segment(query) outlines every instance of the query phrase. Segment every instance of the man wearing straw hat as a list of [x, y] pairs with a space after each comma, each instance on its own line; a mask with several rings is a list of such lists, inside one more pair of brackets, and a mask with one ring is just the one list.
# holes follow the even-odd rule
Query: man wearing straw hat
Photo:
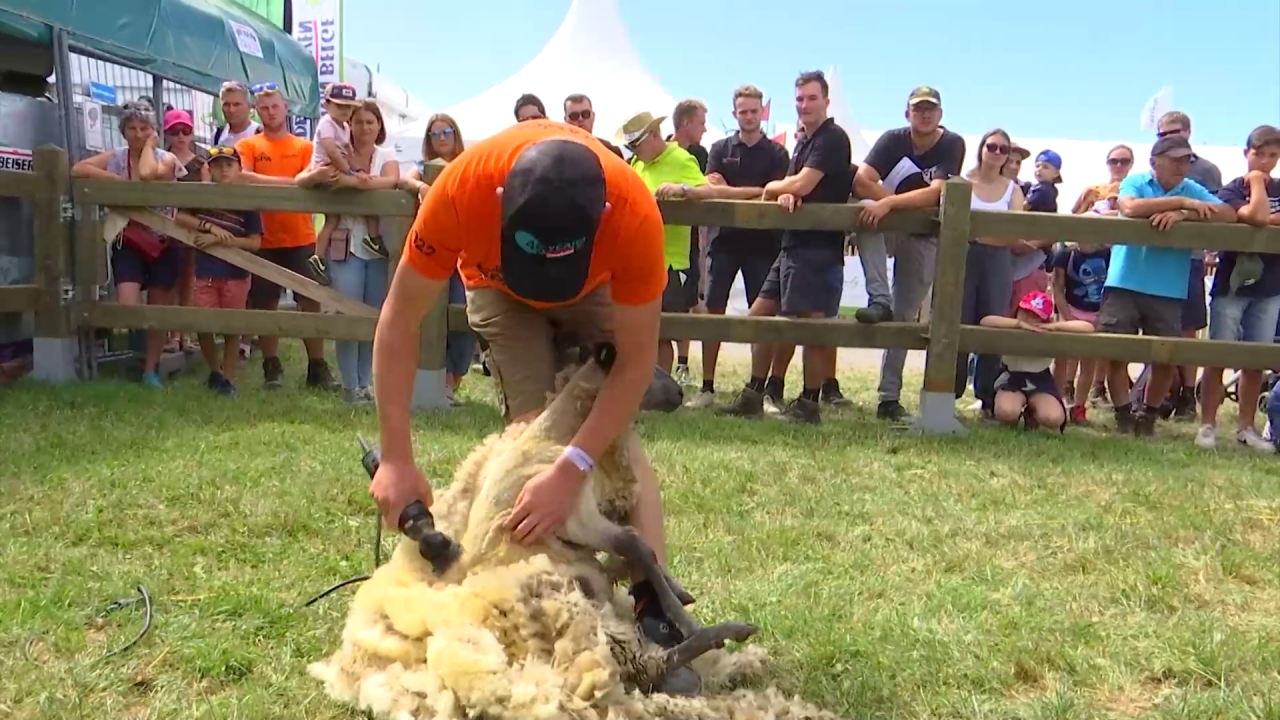
[[[402, 269], [396, 272], [375, 331], [373, 366], [383, 457], [370, 489], [387, 523], [394, 527], [401, 511], [414, 499], [431, 506], [432, 491], [415, 462], [410, 433], [410, 402], [419, 354], [419, 328], [424, 317], [446, 290], [449, 277], [457, 267], [467, 289], [467, 312], [471, 327], [489, 343], [488, 364], [497, 384], [505, 421], [529, 421], [542, 411], [566, 350], [608, 339], [617, 347], [617, 359], [586, 420], [569, 446], [550, 468], [527, 481], [505, 525], [517, 542], [531, 543], [559, 529], [571, 513], [594, 462], [635, 418], [656, 364], [661, 302], [666, 282], [662, 219], [653, 195], [629, 165], [583, 129], [550, 120], [534, 119], [513, 125], [471, 147], [445, 168], [425, 197], [406, 241]], [[640, 488], [630, 522], [665, 566], [663, 507], [651, 467], [638, 442], [627, 448]], [[654, 642], [672, 647], [683, 639], [659, 608], [653, 586], [641, 580], [631, 585], [639, 626]]]

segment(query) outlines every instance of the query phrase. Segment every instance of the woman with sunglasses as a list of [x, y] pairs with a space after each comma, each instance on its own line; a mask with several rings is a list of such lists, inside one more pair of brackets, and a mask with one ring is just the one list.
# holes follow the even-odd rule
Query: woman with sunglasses
[[[122, 305], [140, 305], [143, 290], [147, 291], [147, 305], [172, 305], [175, 298], [174, 290], [182, 270], [182, 256], [178, 242], [162, 237], [135, 223], [130, 223], [109, 249], [109, 268], [116, 287], [117, 302]], [[104, 180], [158, 182], [180, 180], [188, 172], [172, 153], [162, 149], [156, 130], [154, 109], [146, 103], [134, 102], [123, 106], [119, 119], [119, 130], [126, 143], [126, 147], [101, 152], [76, 163], [71, 170], [72, 177]], [[163, 384], [158, 372], [159, 361], [167, 333], [162, 330], [149, 330], [147, 334], [143, 365], [142, 384], [159, 389]], [[174, 208], [152, 208], [172, 218], [175, 214]]]
[[1119, 184], [1127, 177], [1134, 164], [1134, 154], [1132, 149], [1126, 145], [1120, 144], [1110, 149], [1105, 160], [1110, 179], [1105, 183], [1090, 186], [1083, 191], [1073, 206], [1071, 213], [1076, 214], [1092, 213], [1111, 216], [1118, 215], [1114, 205], [1108, 207], [1097, 207], [1098, 202], [1106, 201], [1118, 191]]
[[[970, 240], [966, 261], [965, 288], [962, 307], [962, 324], [977, 325], [988, 315], [1007, 315], [1013, 292], [1013, 257], [1009, 241], [975, 238]], [[1012, 141], [1006, 132], [1000, 129], [987, 131], [978, 144], [978, 164], [965, 176], [972, 184], [971, 208], [982, 211], [1021, 211], [1025, 200], [1021, 187], [1015, 180], [1005, 177], [1002, 171], [1013, 149]], [[980, 401], [983, 414], [992, 418], [994, 411], [995, 381], [1001, 370], [1000, 355], [980, 354], [976, 359], [973, 377], [974, 396]], [[963, 353], [958, 358], [956, 370], [956, 398], [964, 396], [970, 355]]]
[[[462, 134], [456, 121], [448, 114], [438, 113], [429, 117], [422, 147], [423, 160], [418, 162], [402, 183], [401, 188], [417, 193], [420, 198], [424, 198], [430, 183], [423, 181], [427, 165], [443, 165], [453, 161], [464, 149]], [[449, 401], [453, 406], [460, 404], [456, 397], [457, 390], [470, 368], [476, 352], [476, 335], [470, 331], [448, 331], [446, 338], [446, 371], [447, 393]], [[466, 305], [466, 294], [460, 275], [455, 271], [449, 281], [448, 303], [455, 305]]]

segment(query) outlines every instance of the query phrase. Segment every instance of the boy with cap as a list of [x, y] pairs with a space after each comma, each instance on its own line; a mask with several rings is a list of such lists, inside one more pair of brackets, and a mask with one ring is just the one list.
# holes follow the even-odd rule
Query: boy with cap
[[[1280, 318], [1280, 254], [1269, 253], [1261, 254], [1224, 251], [1220, 256], [1210, 292], [1209, 331], [1211, 340], [1219, 340], [1274, 343]], [[1280, 128], [1262, 124], [1247, 137], [1245, 153], [1248, 173], [1224, 186], [1217, 194], [1220, 200], [1234, 210], [1238, 219], [1255, 227], [1280, 226], [1280, 180], [1270, 176], [1280, 160]], [[1246, 369], [1240, 373], [1236, 441], [1262, 453], [1275, 453], [1275, 445], [1264, 440], [1255, 427], [1255, 411], [1262, 386], [1262, 370]], [[1197, 446], [1205, 449], [1216, 447], [1216, 415], [1223, 395], [1222, 368], [1205, 368], [1201, 404], [1202, 423], [1195, 440]]]
[[[354, 86], [347, 83], [332, 83], [326, 86], [323, 105], [324, 113], [318, 122], [313, 140], [312, 165], [317, 167], [332, 166], [343, 174], [366, 178], [368, 173], [353, 171], [350, 165], [352, 150], [350, 120], [360, 103]], [[317, 235], [315, 253], [308, 261], [315, 280], [324, 285], [331, 284], [327, 272], [327, 259], [332, 239], [339, 226], [340, 216], [326, 213], [324, 225]], [[368, 250], [384, 258], [389, 256], [380, 236], [378, 216], [369, 216], [363, 219], [369, 234], [361, 240]]]
[[[587, 418], [562, 456], [525, 484], [505, 525], [517, 543], [530, 543], [558, 530], [570, 515], [594, 462], [634, 420], [657, 361], [661, 301], [667, 281], [663, 221], [653, 194], [634, 170], [583, 129], [542, 118], [513, 124], [473, 146], [446, 167], [428, 191], [407, 239], [401, 269], [395, 274], [375, 331], [373, 365], [383, 456], [370, 488], [388, 525], [394, 526], [402, 509], [415, 499], [431, 506], [432, 491], [414, 461], [409, 410], [419, 350], [419, 326], [440, 297], [456, 267], [466, 287], [469, 324], [488, 343], [487, 362], [498, 388], [505, 421], [529, 421], [542, 412], [556, 373], [571, 350], [612, 339], [618, 357]], [[638, 481], [638, 500], [629, 517], [632, 525], [665, 566], [662, 504], [657, 484], [642, 448], [633, 440], [626, 449]], [[632, 583], [638, 623], [650, 639], [669, 648], [683, 639], [656, 604], [656, 592], [646, 580]], [[667, 677], [668, 692], [691, 676]]]
[[[1097, 323], [1100, 332], [1171, 337], [1182, 337], [1182, 307], [1188, 292], [1187, 282], [1192, 252], [1186, 249], [1153, 246], [1114, 244]], [[1188, 140], [1179, 134], [1159, 138], [1151, 147], [1150, 172], [1129, 174], [1121, 184], [1116, 208], [1123, 217], [1149, 219], [1152, 226], [1164, 231], [1185, 220], [1236, 222], [1236, 212], [1187, 176], [1192, 150]], [[1118, 431], [1152, 436], [1159, 409], [1169, 391], [1176, 367], [1154, 364], [1145, 391], [1142, 408], [1134, 415], [1130, 405], [1130, 379], [1125, 361], [1109, 362], [1108, 379]]]
[[[202, 210], [194, 214], [180, 210], [175, 219], [178, 224], [198, 232], [196, 240], [198, 247], [203, 248], [219, 245], [255, 252], [260, 248], [263, 229], [260, 214], [253, 211]], [[197, 252], [194, 261], [194, 279], [193, 294], [196, 307], [246, 310], [251, 281], [249, 272], [204, 252]], [[223, 357], [218, 357], [213, 333], [203, 333], [199, 335], [200, 348], [210, 371], [206, 387], [220, 395], [235, 396], [234, 378], [239, 358], [239, 335], [224, 335]], [[213, 183], [234, 183], [241, 172], [240, 156], [233, 146], [215, 146], [209, 150], [208, 169]]]

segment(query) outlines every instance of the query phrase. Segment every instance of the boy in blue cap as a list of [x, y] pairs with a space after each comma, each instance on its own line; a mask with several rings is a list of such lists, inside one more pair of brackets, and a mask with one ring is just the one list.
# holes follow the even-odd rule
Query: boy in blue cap
[[1062, 164], [1062, 159], [1059, 154], [1049, 148], [1036, 155], [1034, 176], [1037, 182], [1033, 185], [1025, 200], [1024, 209], [1029, 211], [1058, 213], [1057, 201], [1058, 195], [1057, 184], [1062, 182], [1061, 172]]

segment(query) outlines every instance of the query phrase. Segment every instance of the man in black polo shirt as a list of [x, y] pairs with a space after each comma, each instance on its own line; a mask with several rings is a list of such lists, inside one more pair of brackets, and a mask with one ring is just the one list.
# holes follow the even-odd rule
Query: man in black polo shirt
[[[774, 200], [787, 211], [792, 211], [802, 203], [847, 203], [853, 180], [851, 144], [847, 133], [827, 116], [829, 102], [827, 81], [821, 71], [802, 73], [796, 82], [796, 110], [804, 134], [795, 149], [787, 178], [767, 183], [761, 199]], [[788, 230], [783, 233], [781, 251], [749, 312], [753, 316], [783, 316], [805, 318], [832, 318], [838, 314], [844, 278], [843, 271], [845, 233], [841, 231]], [[820, 419], [819, 400], [822, 387], [832, 373], [834, 347], [806, 346], [803, 351], [804, 389], [781, 415], [786, 420], [817, 423]], [[767, 343], [752, 346], [752, 375], [746, 387], [733, 404], [723, 409], [724, 414], [755, 417], [763, 412], [763, 400], [776, 349]], [[780, 380], [776, 367], [773, 374]]]
[[[790, 160], [784, 147], [767, 139], [761, 127], [764, 94], [753, 85], [744, 85], [736, 90], [733, 97], [734, 116], [739, 124], [739, 131], [714, 143], [710, 149], [706, 172], [709, 183], [733, 188], [732, 199], [760, 200], [768, 183], [786, 177]], [[724, 227], [710, 229], [710, 267], [705, 300], [706, 311], [713, 314], [725, 314], [734, 279], [741, 272], [749, 306], [754, 302], [779, 252], [782, 231]], [[702, 390], [686, 403], [687, 407], [704, 408], [714, 403], [714, 380], [720, 342], [702, 341]]]
[[[938, 238], [930, 236], [897, 235], [891, 238], [875, 230], [882, 218], [892, 209], [938, 207], [945, 180], [960, 175], [966, 151], [964, 138], [941, 125], [942, 111], [940, 95], [937, 90], [923, 85], [910, 93], [905, 114], [910, 125], [881, 134], [857, 172], [855, 194], [871, 201], [861, 213], [859, 224], [868, 229], [858, 234], [857, 242], [870, 304], [856, 313], [858, 322], [876, 323], [891, 319], [898, 321], [914, 321], [934, 279]], [[876, 417], [900, 422], [908, 416], [899, 399], [907, 350], [887, 349], [883, 355]], [[887, 264], [891, 242], [895, 261], [891, 288], [889, 282]]]

